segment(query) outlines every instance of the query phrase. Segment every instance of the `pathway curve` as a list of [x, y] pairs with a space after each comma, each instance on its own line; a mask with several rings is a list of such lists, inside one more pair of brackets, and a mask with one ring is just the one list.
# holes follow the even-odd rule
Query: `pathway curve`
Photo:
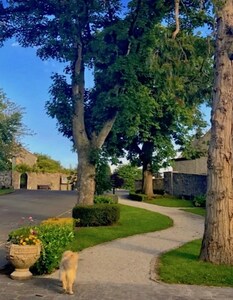
[[65, 300], [69, 299], [86, 300], [199, 300], [233, 300], [233, 288], [227, 288], [169, 284], [162, 283], [150, 278], [155, 279], [154, 267], [156, 258], [162, 252], [167, 251], [191, 240], [202, 237], [203, 231], [203, 225], [204, 221], [202, 217], [182, 211], [176, 208], [169, 208], [121, 199], [119, 202], [123, 204], [143, 208], [164, 214], [172, 218], [174, 222], [174, 226], [166, 230], [133, 236], [106, 243], [86, 249], [80, 252], [80, 257], [77, 280], [75, 286], [75, 296], [61, 294], [61, 285], [58, 279], [58, 271], [49, 276], [35, 277], [31, 280], [23, 282], [13, 281], [7, 277], [1, 276], [0, 289], [0, 300], [25, 300], [30, 299]]
[[119, 203], [127, 205], [142, 208], [164, 214], [172, 218], [174, 222], [174, 226], [165, 230], [144, 234], [137, 235], [102, 244], [85, 250], [80, 253], [80, 260], [77, 279], [77, 290], [76, 299], [99, 299], [103, 300], [112, 299], [131, 300], [154, 299], [159, 300], [166, 299], [225, 299], [233, 299], [233, 288], [226, 288], [206, 287], [182, 285], [170, 285], [150, 280], [155, 278], [154, 270], [155, 260], [160, 253], [177, 247], [184, 243], [201, 237], [203, 233], [204, 223], [203, 217], [185, 212], [175, 208], [169, 208], [138, 202], [120, 199]]

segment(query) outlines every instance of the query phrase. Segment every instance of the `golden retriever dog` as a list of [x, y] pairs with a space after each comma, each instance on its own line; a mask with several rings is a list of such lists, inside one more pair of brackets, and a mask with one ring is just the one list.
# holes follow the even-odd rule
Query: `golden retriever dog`
[[77, 269], [78, 265], [78, 254], [77, 252], [73, 252], [69, 250], [63, 253], [62, 258], [60, 264], [60, 279], [62, 282], [63, 289], [64, 293], [70, 294], [71, 296], [74, 292], [73, 291], [73, 286], [76, 276]]

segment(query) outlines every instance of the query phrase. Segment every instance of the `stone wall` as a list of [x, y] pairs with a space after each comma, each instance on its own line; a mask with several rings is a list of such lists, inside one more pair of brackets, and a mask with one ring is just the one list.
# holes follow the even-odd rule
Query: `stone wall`
[[190, 198], [192, 199], [193, 197], [202, 195], [206, 194], [207, 188], [207, 175], [189, 174], [170, 172], [165, 172], [164, 175], [164, 187], [165, 193], [176, 196], [181, 197]]
[[0, 174], [0, 188], [6, 187], [7, 188], [11, 187], [12, 185], [12, 172], [10, 171], [1, 171]]
[[181, 173], [192, 174], [207, 174], [207, 157], [202, 157], [200, 158], [191, 160], [181, 159], [176, 159], [175, 162], [174, 160], [173, 171]]
[[[45, 173], [27, 172], [27, 186], [26, 188], [30, 190], [34, 190], [38, 189], [38, 185], [49, 185], [51, 190], [71, 190], [71, 185], [67, 182], [66, 184], [62, 182], [61, 178], [65, 176], [64, 174], [56, 173]], [[15, 189], [20, 189], [20, 179], [21, 173], [17, 172], [13, 172], [12, 181], [13, 181], [13, 185]]]
[[23, 148], [21, 148], [20, 151], [17, 156], [12, 159], [12, 165], [14, 166], [20, 164], [26, 164], [31, 167], [37, 162], [37, 156], [31, 153], [25, 149]]
[[[163, 193], [164, 189], [164, 182], [163, 178], [154, 178], [153, 181], [153, 189], [155, 194], [158, 193]], [[142, 189], [142, 180], [135, 180], [135, 191], [138, 191]]]

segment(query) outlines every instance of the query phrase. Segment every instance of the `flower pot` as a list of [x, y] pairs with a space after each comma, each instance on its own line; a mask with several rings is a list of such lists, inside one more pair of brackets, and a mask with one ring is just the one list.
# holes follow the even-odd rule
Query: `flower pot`
[[28, 269], [38, 260], [40, 256], [41, 246], [40, 244], [34, 245], [20, 245], [10, 243], [6, 245], [7, 250], [7, 254], [6, 257], [9, 261], [15, 268], [14, 272], [10, 274], [11, 279], [22, 280], [29, 279], [32, 277], [32, 273]]

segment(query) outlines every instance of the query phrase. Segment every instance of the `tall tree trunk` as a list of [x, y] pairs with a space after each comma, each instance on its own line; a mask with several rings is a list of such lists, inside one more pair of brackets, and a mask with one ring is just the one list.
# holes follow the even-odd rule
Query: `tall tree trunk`
[[83, 149], [79, 149], [78, 154], [78, 167], [77, 188], [77, 203], [79, 204], [92, 205], [93, 203], [94, 196], [95, 190], [95, 183], [96, 167], [95, 165], [90, 163], [89, 156], [89, 151], [91, 150], [84, 147]]
[[144, 142], [142, 149], [141, 160], [142, 158], [143, 164], [143, 174], [142, 189], [142, 193], [147, 195], [149, 197], [153, 197], [154, 193], [153, 192], [153, 178], [152, 163], [153, 147], [153, 143], [148, 142]]
[[104, 123], [102, 128], [98, 134], [98, 136], [94, 131], [91, 137], [88, 136], [86, 131], [84, 119], [84, 92], [85, 88], [84, 75], [84, 64], [82, 58], [82, 45], [78, 43], [77, 50], [77, 58], [74, 65], [72, 83], [72, 93], [74, 104], [74, 112], [72, 125], [74, 142], [75, 147], [77, 151], [78, 157], [78, 167], [77, 190], [78, 188], [77, 197], [77, 203], [79, 204], [92, 205], [94, 200], [96, 167], [95, 162], [91, 163], [90, 154], [93, 149], [95, 151], [101, 148], [106, 138], [111, 130], [116, 118], [116, 114], [113, 114], [112, 118]]
[[212, 125], [211, 132], [211, 138], [208, 156], [208, 183], [206, 205], [205, 229], [200, 256], [200, 259], [217, 264], [226, 264], [233, 265], [233, 198], [232, 175], [232, 161], [233, 157], [232, 148], [232, 124], [233, 78], [233, 66], [232, 62], [233, 56], [233, 52], [232, 48], [233, 42], [233, 0], [229, 0], [219, 3], [217, 10], [217, 31], [215, 61], [215, 76], [213, 101], [211, 121]]

